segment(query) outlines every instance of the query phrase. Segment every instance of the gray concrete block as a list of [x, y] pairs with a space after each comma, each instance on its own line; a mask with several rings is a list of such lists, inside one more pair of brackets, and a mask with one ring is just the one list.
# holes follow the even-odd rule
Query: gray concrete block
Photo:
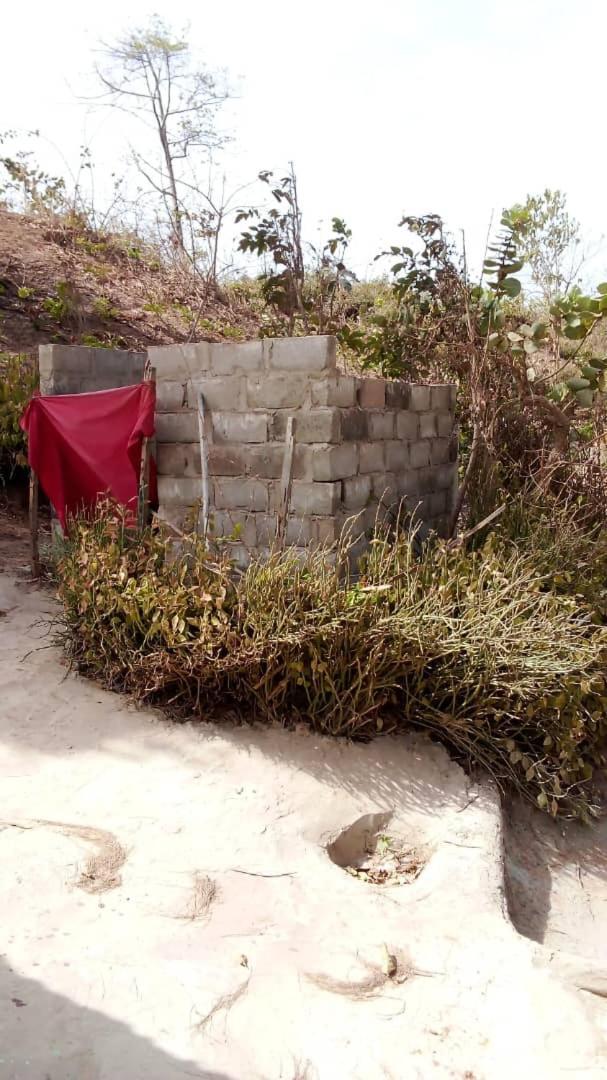
[[244, 477], [247, 471], [249, 457], [248, 450], [241, 446], [230, 444], [210, 445], [208, 452], [208, 470], [210, 476], [224, 476], [228, 477], [237, 476]]
[[[293, 477], [297, 479], [311, 481], [313, 480], [313, 466], [314, 444], [299, 444], [296, 442], [295, 446], [293, 470]], [[281, 447], [281, 452], [284, 452], [284, 447]]]
[[385, 468], [384, 451], [384, 442], [376, 442], [374, 443], [361, 443], [359, 446], [359, 472], [363, 474], [380, 472]]
[[386, 404], [386, 383], [384, 379], [376, 378], [362, 378], [359, 380], [358, 395], [358, 403], [361, 408], [374, 409], [378, 408], [383, 409]]
[[156, 450], [156, 462], [159, 475], [174, 477], [189, 477], [200, 476], [200, 449], [198, 444], [176, 443], [158, 443]]
[[368, 438], [373, 441], [391, 439], [394, 437], [395, 429], [395, 413], [391, 411], [381, 411], [379, 412], [367, 412]]
[[313, 448], [313, 481], [332, 481], [356, 475], [358, 468], [358, 447], [352, 443], [345, 443], [341, 445], [318, 445]]
[[230, 412], [212, 411], [212, 426], [213, 438], [215, 442], [265, 443], [268, 436], [268, 414], [264, 412]]
[[127, 379], [132, 382], [141, 381], [145, 364], [146, 354], [132, 351], [98, 348], [85, 349], [91, 354], [90, 363], [90, 369], [93, 374], [97, 373], [101, 375], [118, 375]]
[[55, 395], [61, 395], [76, 394], [82, 392], [88, 392], [83, 388], [81, 377], [75, 374], [64, 374], [56, 371], [47, 381], [47, 385], [50, 387], [46, 392]]
[[419, 439], [430, 439], [435, 437], [437, 433], [436, 422], [436, 414], [432, 412], [418, 414], [419, 424]]
[[396, 475], [391, 473], [382, 472], [377, 474], [372, 474], [372, 494], [374, 499], [388, 505], [398, 500], [399, 495], [398, 484], [398, 479]]
[[436, 418], [437, 424], [437, 433], [439, 437], [450, 437], [454, 430], [455, 420], [452, 413], [439, 413]]
[[[292, 338], [266, 338], [263, 342], [264, 354], [268, 368], [311, 373], [322, 371], [332, 373], [336, 368], [336, 340], [334, 336], [320, 335]], [[321, 402], [318, 404], [331, 404], [328, 402]]]
[[454, 406], [454, 394], [456, 387], [452, 384], [445, 384], [441, 385], [435, 385], [431, 387], [431, 409], [438, 411], [450, 411]]
[[256, 515], [226, 510], [213, 509], [209, 519], [209, 534], [213, 537], [231, 538], [237, 543], [241, 543], [250, 548], [254, 548], [257, 542]]
[[310, 520], [313, 527], [313, 539], [319, 545], [330, 545], [336, 542], [340, 537], [342, 525], [340, 520], [335, 515], [327, 517], [317, 517]]
[[165, 379], [180, 381], [185, 381], [202, 373], [208, 371], [210, 364], [210, 342], [200, 342], [179, 345], [159, 346], [148, 346], [148, 356], [150, 364], [156, 368], [156, 377], [158, 381]]
[[315, 519], [310, 517], [289, 516], [286, 524], [285, 537], [286, 544], [301, 547], [310, 543], [316, 539], [316, 534]]
[[260, 370], [263, 365], [263, 344], [261, 339], [237, 343], [211, 343], [210, 348], [210, 368], [216, 375], [226, 375], [241, 372], [245, 373]]
[[341, 437], [341, 430], [339, 412], [336, 408], [321, 408], [301, 411], [295, 414], [288, 411], [280, 411], [275, 413], [270, 422], [270, 439], [277, 441], [284, 441], [286, 432], [287, 419], [291, 415], [296, 415], [296, 424], [295, 439], [296, 443], [332, 443], [339, 442]]
[[412, 411], [423, 412], [429, 411], [431, 406], [431, 390], [430, 386], [424, 385], [413, 385], [410, 389], [409, 407]]
[[294, 514], [299, 516], [316, 515], [327, 515], [334, 514], [339, 506], [341, 494], [341, 482], [307, 482], [294, 480], [292, 488], [291, 509]]
[[359, 475], [342, 481], [343, 503], [346, 509], [358, 510], [364, 508], [367, 504], [371, 496], [372, 484], [371, 476], [367, 475]]
[[428, 511], [431, 518], [439, 517], [444, 514], [448, 508], [447, 505], [448, 500], [446, 490], [432, 492], [428, 498]]
[[435, 465], [445, 464], [449, 462], [451, 453], [450, 448], [450, 439], [433, 439], [431, 442], [431, 463]]
[[410, 463], [409, 448], [409, 444], [404, 441], [398, 440], [393, 441], [387, 441], [385, 444], [385, 452], [386, 470], [393, 472], [398, 472], [407, 469]]
[[186, 384], [173, 380], [169, 381], [156, 381], [156, 405], [157, 411], [169, 411], [182, 408], [187, 403], [186, 398]]
[[419, 441], [411, 444], [409, 449], [410, 457], [410, 464], [413, 469], [422, 468], [431, 464], [431, 445], [429, 441]]
[[85, 375], [93, 370], [93, 354], [106, 350], [93, 349], [82, 346], [55, 345], [39, 346], [39, 357], [40, 371], [48, 372], [52, 371], [63, 374]]
[[434, 483], [436, 490], [449, 489], [454, 489], [457, 483], [458, 468], [457, 463], [450, 463], [437, 467], [434, 471]]
[[173, 443], [177, 442], [192, 443], [199, 439], [199, 429], [197, 413], [189, 408], [172, 412], [156, 413], [156, 437], [158, 442], [168, 442]]
[[205, 409], [213, 411], [239, 411], [244, 409], [245, 401], [245, 377], [241, 375], [229, 375], [225, 376], [205, 377], [189, 380], [187, 386], [187, 395], [188, 405], [197, 410], [199, 393], [203, 394]]
[[386, 382], [386, 407], [401, 410], [405, 410], [409, 408], [411, 384], [403, 380], [391, 380]]
[[278, 444], [266, 444], [247, 447], [244, 455], [247, 461], [247, 473], [252, 476], [267, 479], [275, 479], [280, 478], [282, 472], [284, 457], [284, 447]]
[[308, 378], [303, 374], [294, 373], [284, 374], [273, 373], [266, 375], [247, 377], [247, 400], [249, 407], [270, 409], [293, 408], [302, 406], [305, 402], [308, 390]]
[[226, 478], [215, 478], [213, 482], [214, 497], [213, 504], [216, 509], [230, 509], [240, 508], [258, 511], [265, 511], [268, 506], [268, 486], [263, 480], [242, 477]]
[[344, 441], [366, 441], [369, 433], [369, 413], [365, 410], [357, 407], [353, 408], [344, 409], [340, 412], [341, 430], [341, 436]]
[[314, 381], [311, 385], [311, 398], [313, 406], [334, 406], [342, 408], [352, 407], [356, 405], [357, 393], [357, 380], [354, 376], [338, 375], [337, 377]]
[[201, 498], [201, 484], [199, 478], [181, 478], [158, 476], [158, 494], [160, 507], [175, 505], [188, 507]]
[[396, 413], [396, 432], [397, 438], [415, 442], [419, 437], [419, 421], [418, 414], [407, 410]]

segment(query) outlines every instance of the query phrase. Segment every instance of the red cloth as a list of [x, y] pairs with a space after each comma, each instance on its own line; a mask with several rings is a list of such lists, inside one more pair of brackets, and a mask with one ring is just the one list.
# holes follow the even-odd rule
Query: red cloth
[[138, 493], [142, 440], [154, 434], [155, 384], [149, 380], [137, 385], [91, 393], [55, 396], [36, 396], [30, 401], [20, 420], [20, 427], [28, 434], [28, 459], [64, 528], [68, 517], [95, 504], [100, 495], [108, 494], [122, 504], [136, 510]]

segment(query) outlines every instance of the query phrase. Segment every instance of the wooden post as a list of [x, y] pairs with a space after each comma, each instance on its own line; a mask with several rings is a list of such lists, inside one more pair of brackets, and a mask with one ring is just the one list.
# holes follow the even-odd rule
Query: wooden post
[[281, 479], [279, 509], [278, 507], [276, 530], [276, 540], [279, 547], [283, 547], [286, 533], [286, 528], [290, 502], [292, 485], [294, 457], [296, 418], [292, 416], [287, 420], [284, 458]]
[[205, 410], [204, 399], [202, 393], [198, 392], [197, 400], [198, 404], [198, 416], [199, 438], [201, 465], [201, 479], [202, 499], [201, 516], [202, 534], [206, 542], [208, 530], [209, 514], [209, 486], [208, 463], [208, 447], [205, 429]]
[[[147, 523], [149, 507], [149, 483], [151, 439], [144, 437], [142, 442], [137, 513], [137, 525], [139, 533], [143, 531]], [[144, 381], [156, 382], [156, 370], [146, 362], [144, 373]]]
[[39, 519], [38, 515], [39, 497], [39, 484], [37, 475], [34, 470], [30, 467], [29, 492], [29, 511], [30, 531], [31, 553], [31, 567], [32, 577], [37, 578], [40, 576], [39, 542]]

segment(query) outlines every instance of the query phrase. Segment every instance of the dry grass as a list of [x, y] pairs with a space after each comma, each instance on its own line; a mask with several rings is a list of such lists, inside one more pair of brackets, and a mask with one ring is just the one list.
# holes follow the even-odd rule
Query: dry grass
[[207, 917], [210, 909], [218, 894], [216, 883], [211, 878], [204, 874], [197, 871], [193, 875], [193, 882], [189, 905], [185, 913], [176, 917], [189, 921], [195, 921]]
[[112, 833], [106, 830], [43, 819], [34, 819], [28, 822], [4, 822], [0, 824], [26, 830], [34, 828], [51, 828], [66, 836], [73, 836], [96, 845], [97, 851], [89, 857], [83, 869], [74, 884], [85, 891], [94, 894], [104, 892], [117, 887], [123, 882], [119, 872], [126, 860], [126, 852]]

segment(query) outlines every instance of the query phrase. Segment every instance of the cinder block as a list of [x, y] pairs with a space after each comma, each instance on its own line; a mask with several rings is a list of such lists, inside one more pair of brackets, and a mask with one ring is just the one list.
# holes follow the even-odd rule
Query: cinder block
[[208, 470], [210, 476], [242, 476], [246, 475], [249, 458], [248, 450], [239, 445], [222, 444], [218, 445], [210, 445], [208, 453]]
[[383, 409], [386, 403], [386, 384], [385, 380], [377, 378], [361, 378], [358, 390], [358, 403], [360, 407], [374, 409], [376, 408]]
[[436, 418], [437, 422], [437, 433], [439, 437], [450, 437], [454, 429], [454, 417], [452, 413], [439, 413]]
[[212, 424], [213, 438], [215, 442], [265, 443], [268, 436], [268, 414], [263, 412], [222, 412], [212, 411]]
[[385, 468], [384, 455], [384, 442], [376, 442], [374, 443], [361, 443], [359, 447], [359, 472], [363, 474], [370, 473], [380, 472]]
[[402, 380], [395, 380], [386, 382], [386, 403], [387, 407], [397, 409], [409, 409], [411, 387], [409, 383]]
[[400, 498], [405, 499], [409, 508], [416, 502], [424, 486], [420, 484], [420, 470], [408, 470], [399, 474], [397, 478], [398, 493]]
[[289, 516], [286, 525], [285, 536], [285, 540], [288, 545], [303, 546], [308, 544], [316, 539], [315, 530], [315, 520], [310, 517], [303, 517]]
[[342, 525], [341, 521], [334, 515], [329, 517], [319, 517], [312, 519], [313, 531], [314, 529], [313, 537], [316, 543], [320, 545], [329, 545], [335, 543], [340, 537]]
[[256, 539], [255, 544], [257, 548], [270, 548], [276, 539], [276, 514], [270, 513], [256, 513], [251, 515], [251, 519], [254, 524], [255, 528]]
[[81, 346], [48, 345], [39, 347], [39, 357], [40, 371], [83, 376], [93, 370], [93, 354], [105, 351]]
[[90, 369], [93, 374], [108, 375], [119, 375], [127, 380], [126, 385], [140, 381], [143, 376], [146, 354], [132, 351], [98, 348], [87, 348], [82, 350], [91, 353], [90, 364]]
[[368, 412], [367, 417], [368, 435], [370, 440], [374, 441], [390, 439], [394, 438], [395, 426], [395, 413], [390, 411], [384, 411], [382, 412]]
[[370, 499], [372, 486], [371, 476], [367, 475], [359, 475], [342, 481], [343, 495], [343, 503], [345, 508], [355, 510], [361, 509], [365, 507]]
[[214, 537], [228, 537], [248, 547], [255, 548], [257, 540], [256, 523], [256, 515], [214, 509], [210, 515], [209, 526], [209, 532]]
[[157, 441], [174, 443], [178, 442], [191, 443], [199, 439], [199, 433], [198, 416], [196, 412], [190, 409], [164, 413], [157, 413], [155, 423]]
[[[341, 429], [339, 411], [335, 408], [319, 408], [321, 409], [305, 410], [296, 414], [296, 424], [295, 439], [296, 443], [332, 443], [339, 442], [341, 437]], [[275, 413], [270, 422], [270, 438], [275, 441], [284, 441], [288, 416], [293, 414], [287, 411], [280, 411]]]
[[309, 382], [304, 374], [283, 374], [273, 373], [268, 375], [250, 376], [247, 380], [247, 398], [249, 407], [275, 409], [301, 407], [305, 401]]
[[381, 472], [372, 476], [372, 493], [374, 499], [383, 503], [389, 505], [398, 500], [399, 495], [398, 484], [398, 479], [396, 475], [391, 473]]
[[342, 408], [352, 407], [356, 405], [357, 389], [357, 380], [354, 376], [338, 375], [337, 377], [315, 381], [311, 386], [311, 397], [313, 406], [334, 406]]
[[358, 468], [358, 447], [351, 443], [345, 443], [341, 445], [318, 445], [313, 448], [313, 481], [332, 481], [356, 475]]
[[47, 392], [56, 395], [68, 395], [84, 392], [88, 389], [82, 385], [83, 380], [78, 375], [72, 374], [64, 374], [56, 371], [49, 379], [50, 388]]
[[388, 441], [385, 444], [385, 452], [386, 470], [394, 472], [398, 472], [409, 467], [410, 460], [408, 443], [400, 440]]
[[245, 453], [247, 461], [247, 473], [252, 476], [267, 479], [280, 478], [284, 459], [284, 447], [276, 444], [267, 444], [248, 447]]
[[431, 445], [429, 441], [419, 441], [411, 444], [409, 448], [411, 468], [416, 469], [431, 465]]
[[426, 413], [418, 414], [419, 424], [419, 439], [433, 439], [436, 435], [436, 414], [432, 412]]
[[431, 442], [431, 463], [435, 465], [439, 465], [448, 463], [450, 459], [450, 439], [433, 439]]
[[404, 439], [410, 441], [416, 441], [419, 437], [419, 421], [418, 414], [407, 410], [396, 413], [396, 434], [399, 439]]
[[244, 409], [245, 389], [245, 377], [240, 375], [230, 375], [225, 376], [207, 377], [189, 380], [187, 386], [187, 400], [190, 407], [196, 409], [198, 405], [198, 394], [202, 392], [205, 408], [214, 411], [238, 411]]
[[210, 365], [210, 343], [206, 342], [190, 344], [148, 347], [148, 358], [150, 363], [156, 370], [156, 377], [158, 381], [164, 379], [184, 381], [208, 370]]
[[210, 367], [214, 374], [221, 375], [227, 375], [239, 372], [259, 371], [263, 365], [263, 344], [261, 340], [252, 340], [239, 343], [214, 343], [210, 345]]
[[191, 477], [200, 476], [200, 451], [199, 444], [173, 443], [159, 443], [156, 449], [156, 459], [158, 474], [171, 477]]
[[215, 479], [213, 483], [214, 495], [214, 508], [228, 510], [241, 508], [258, 511], [265, 511], [268, 506], [268, 487], [266, 483], [258, 479], [236, 477]]
[[457, 474], [458, 472], [457, 463], [450, 463], [437, 467], [434, 471], [434, 483], [437, 490], [447, 490], [454, 489], [457, 483]]
[[54, 353], [58, 346], [48, 345], [40, 345], [38, 351], [38, 358], [40, 379], [41, 383], [43, 379], [49, 378], [54, 373]]
[[201, 482], [199, 478], [182, 478], [158, 476], [158, 494], [160, 506], [170, 505], [190, 506], [202, 497]]
[[341, 494], [341, 482], [309, 482], [295, 480], [292, 487], [291, 504], [291, 509], [294, 514], [302, 516], [313, 515], [327, 515], [334, 514], [339, 506]]
[[412, 385], [410, 388], [409, 407], [414, 411], [419, 412], [425, 412], [429, 410], [431, 406], [431, 390], [430, 386], [422, 385]]
[[443, 490], [431, 493], [429, 496], [429, 514], [431, 518], [439, 517], [445, 513], [447, 509], [447, 492]]
[[442, 385], [435, 385], [431, 387], [431, 408], [437, 411], [450, 411], [454, 405], [454, 392], [457, 388], [452, 384], [444, 384]]
[[341, 426], [341, 436], [344, 441], [362, 441], [367, 439], [368, 435], [368, 422], [370, 414], [365, 410], [357, 407], [355, 408], [343, 409], [340, 414]]
[[[266, 338], [263, 342], [264, 354], [269, 368], [311, 373], [320, 371], [334, 372], [336, 367], [336, 340], [334, 336], [316, 335], [296, 338]], [[328, 402], [321, 402], [318, 404], [331, 404]]]
[[[298, 444], [296, 441], [295, 448], [293, 470], [293, 477], [296, 479], [313, 481], [313, 465], [314, 445], [310, 444]], [[284, 447], [281, 447], [281, 453], [284, 453]]]
[[157, 411], [168, 411], [180, 409], [187, 404], [186, 387], [186, 382], [168, 381], [157, 381], [156, 386], [156, 405]]

